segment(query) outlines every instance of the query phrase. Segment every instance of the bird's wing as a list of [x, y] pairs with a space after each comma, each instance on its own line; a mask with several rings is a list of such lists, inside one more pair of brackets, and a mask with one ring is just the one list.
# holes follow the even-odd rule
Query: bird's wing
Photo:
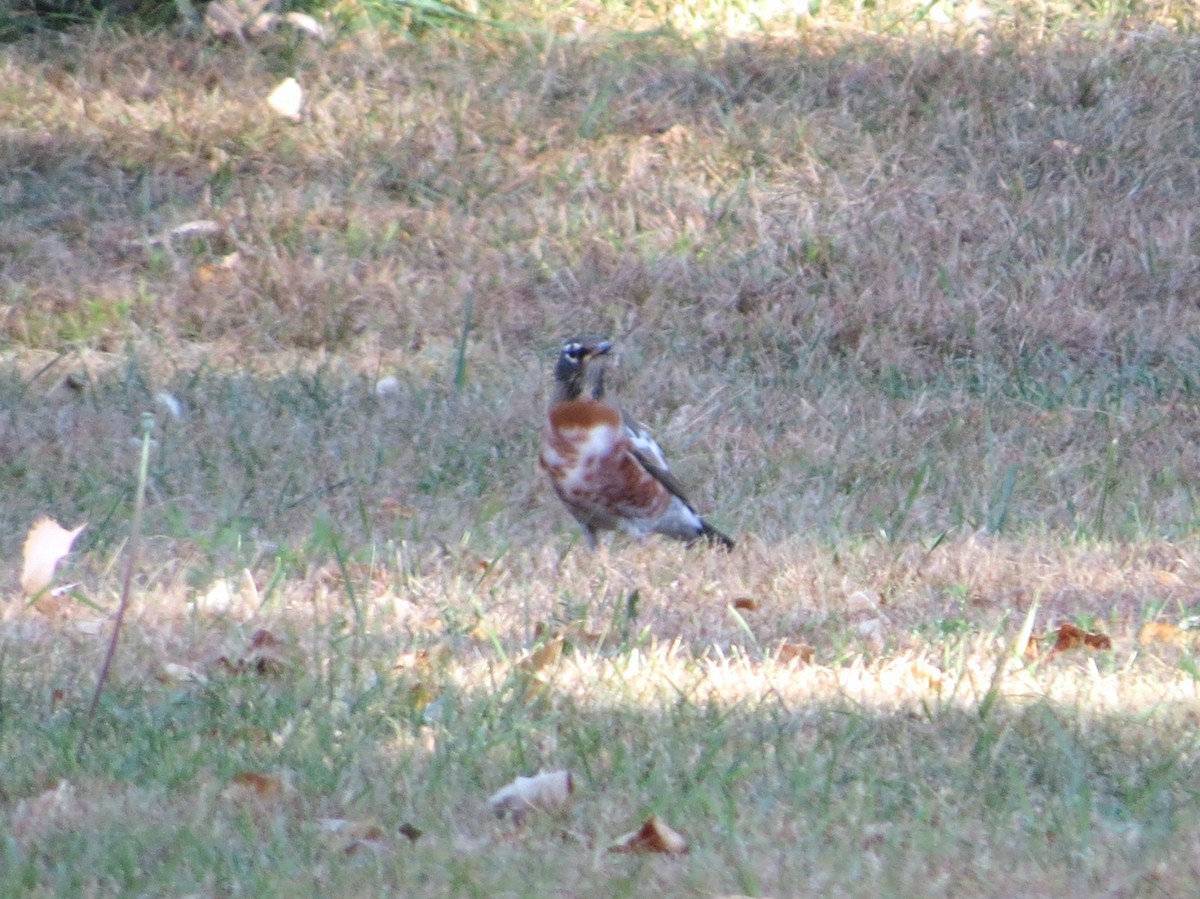
[[630, 415], [623, 407], [620, 411], [624, 428], [635, 449], [640, 455], [639, 460], [645, 464], [645, 460], [651, 461], [655, 466], [663, 471], [669, 471], [669, 466], [662, 450], [646, 427]]
[[654, 459], [649, 457], [635, 446], [633, 450], [633, 455], [648, 473], [661, 483], [668, 492], [678, 498], [690, 509], [695, 511], [683, 490], [682, 486], [670, 471], [664, 467], [658, 465]]

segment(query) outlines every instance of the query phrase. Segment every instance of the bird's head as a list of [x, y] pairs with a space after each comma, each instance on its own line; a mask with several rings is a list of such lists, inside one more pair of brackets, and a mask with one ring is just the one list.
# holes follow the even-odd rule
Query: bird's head
[[556, 397], [558, 401], [573, 400], [585, 395], [593, 399], [601, 399], [603, 395], [603, 379], [605, 359], [612, 350], [612, 345], [609, 341], [592, 337], [578, 337], [567, 340], [562, 347], [555, 369]]

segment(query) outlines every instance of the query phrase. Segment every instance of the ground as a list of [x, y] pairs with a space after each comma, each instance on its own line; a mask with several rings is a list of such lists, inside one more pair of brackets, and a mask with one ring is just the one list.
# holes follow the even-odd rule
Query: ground
[[[0, 641], [0, 891], [7, 895], [662, 895], [1189, 896], [1200, 873], [1196, 788], [1197, 392], [1200, 381], [1195, 11], [1177, 4], [907, 4], [830, 4], [797, 17], [787, 4], [499, 6], [475, 11], [494, 24], [379, 25], [348, 3], [321, 19], [327, 40], [287, 26], [248, 41], [94, 28], [31, 35], [0, 49], [0, 450], [6, 559]], [[591, 554], [535, 465], [551, 365], [564, 336], [610, 335], [620, 355], [612, 391], [655, 432], [701, 512], [739, 542], [730, 555], [617, 535]], [[18, 583], [24, 535], [40, 514], [85, 529], [55, 575], [67, 593], [27, 602]], [[552, 808], [496, 817], [487, 799], [519, 777], [566, 770], [574, 790]], [[653, 814], [685, 838], [686, 854], [609, 852]], [[95, 717], [87, 713], [121, 596], [130, 603]], [[290, 76], [305, 96], [297, 120], [278, 114], [266, 98]], [[144, 412], [153, 415], [147, 479], [138, 476]], [[146, 510], [138, 536], [129, 528], [139, 491]]]

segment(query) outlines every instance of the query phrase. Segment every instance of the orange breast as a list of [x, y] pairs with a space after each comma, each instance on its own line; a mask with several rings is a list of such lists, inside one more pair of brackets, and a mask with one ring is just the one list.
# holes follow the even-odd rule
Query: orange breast
[[653, 519], [664, 514], [671, 501], [670, 493], [637, 460], [623, 425], [619, 410], [603, 402], [590, 399], [580, 399], [556, 404], [549, 410], [547, 425], [543, 432], [540, 464], [547, 472], [558, 495], [577, 515], [591, 519], [622, 521]]
[[549, 419], [553, 428], [560, 431], [576, 429], [589, 429], [595, 426], [604, 424], [616, 427], [621, 423], [620, 414], [617, 409], [605, 403], [590, 399], [580, 399], [555, 404], [549, 411]]

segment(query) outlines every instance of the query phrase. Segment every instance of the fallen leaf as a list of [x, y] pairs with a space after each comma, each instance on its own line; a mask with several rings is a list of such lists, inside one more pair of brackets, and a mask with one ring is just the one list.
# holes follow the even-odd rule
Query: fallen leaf
[[739, 597], [734, 600], [732, 604], [735, 609], [746, 611], [757, 611], [760, 607], [759, 601], [751, 597]]
[[807, 644], [784, 641], [780, 646], [777, 652], [777, 659], [780, 664], [786, 664], [797, 660], [802, 664], [811, 664], [815, 655], [815, 649]]
[[940, 691], [944, 684], [944, 675], [940, 668], [922, 659], [914, 659], [909, 665], [909, 672], [914, 680], [927, 684], [933, 690]]
[[516, 669], [531, 673], [539, 672], [556, 664], [561, 657], [564, 644], [564, 637], [559, 635], [534, 650], [530, 655], [516, 663]]
[[[1080, 648], [1086, 648], [1096, 650], [1107, 650], [1112, 648], [1112, 640], [1105, 634], [1087, 632], [1077, 626], [1070, 623], [1064, 623], [1057, 631], [1053, 632], [1055, 641], [1050, 654], [1057, 654]], [[1046, 640], [1050, 638], [1048, 633]]]
[[26, 596], [34, 597], [42, 593], [51, 583], [57, 565], [70, 551], [75, 540], [86, 526], [86, 522], [72, 530], [65, 529], [54, 519], [43, 516], [34, 521], [23, 546], [23, 569], [21, 579], [22, 589]]
[[252, 635], [242, 655], [234, 660], [223, 654], [213, 662], [211, 667], [226, 675], [242, 675], [250, 673], [265, 677], [278, 677], [284, 673], [288, 664], [284, 642], [265, 629], [258, 629]]
[[654, 853], [683, 854], [688, 851], [688, 844], [685, 838], [656, 816], [652, 816], [637, 830], [620, 836], [610, 844], [608, 851], [624, 853]]
[[1028, 660], [1033, 660], [1037, 658], [1040, 652], [1040, 647], [1041, 639], [1036, 635], [1031, 634], [1022, 653], [1023, 657]]
[[579, 647], [602, 648], [610, 636], [602, 632], [588, 630], [581, 621], [568, 626], [565, 636], [571, 644]]
[[196, 237], [210, 237], [220, 234], [224, 229], [219, 222], [209, 219], [200, 219], [183, 223], [169, 230], [165, 235], [169, 237], [189, 238]]
[[229, 612], [234, 603], [234, 593], [227, 579], [221, 578], [214, 582], [204, 593], [196, 596], [193, 602], [196, 611], [202, 614], [219, 615]]
[[857, 590], [846, 596], [846, 609], [850, 612], [864, 612], [877, 610], [881, 604], [881, 595], [875, 591]]
[[383, 828], [373, 821], [353, 821], [335, 818], [319, 819], [318, 823], [322, 830], [342, 840], [341, 853], [352, 856], [366, 849], [377, 854], [390, 852], [392, 847]]
[[404, 822], [399, 828], [399, 833], [405, 837], [411, 842], [415, 842], [423, 835], [423, 831], [408, 822]]
[[207, 5], [204, 23], [214, 35], [221, 39], [236, 37], [244, 41], [241, 31], [244, 24], [244, 18], [236, 5], [225, 0], [215, 0]]
[[1183, 579], [1175, 572], [1163, 569], [1155, 569], [1152, 573], [1152, 577], [1161, 585], [1165, 587], [1177, 587], [1183, 585]]
[[1067, 623], [1061, 626], [1056, 633], [1056, 637], [1052, 652], [1063, 652], [1082, 647], [1084, 643], [1085, 632], [1073, 624]]
[[301, 113], [304, 97], [302, 88], [294, 77], [290, 77], [283, 80], [271, 93], [267, 99], [268, 105], [281, 116], [291, 121], [298, 121], [302, 118]]
[[273, 0], [215, 0], [207, 5], [204, 23], [218, 39], [236, 38], [244, 44], [245, 40], [243, 30], [256, 20], [270, 4]]
[[1183, 641], [1183, 631], [1177, 626], [1172, 624], [1160, 622], [1146, 622], [1139, 631], [1138, 644], [1145, 645], [1156, 642], [1171, 643], [1178, 643]]
[[306, 33], [322, 42], [328, 39], [326, 29], [312, 16], [301, 12], [291, 11], [284, 14], [283, 20], [287, 22], [300, 31]]
[[202, 685], [207, 684], [207, 678], [193, 669], [181, 664], [166, 662], [162, 666], [158, 675], [159, 681], [168, 682], [194, 683]]
[[265, 629], [258, 629], [252, 634], [247, 652], [241, 661], [247, 670], [252, 670], [264, 677], [273, 677], [281, 675], [285, 669], [284, 643]]
[[274, 12], [267, 11], [259, 14], [249, 25], [245, 32], [252, 37], [259, 38], [270, 32], [282, 21], [282, 17]]
[[99, 636], [104, 630], [109, 621], [104, 618], [88, 618], [86, 619], [77, 619], [69, 622], [69, 626], [71, 630], [77, 633], [88, 636]]
[[362, 839], [358, 839], [350, 842], [344, 847], [342, 851], [345, 856], [353, 856], [365, 851], [369, 851], [376, 855], [386, 854], [391, 852], [392, 848], [391, 844], [384, 840]]
[[518, 776], [515, 780], [498, 791], [489, 798], [488, 805], [498, 817], [507, 813], [511, 814], [515, 822], [520, 824], [529, 811], [551, 812], [563, 808], [568, 802], [573, 791], [573, 778], [569, 771], [563, 770], [526, 777]]
[[232, 776], [229, 784], [222, 794], [226, 799], [234, 801], [259, 800], [274, 800], [282, 796], [286, 788], [284, 781], [280, 777], [252, 771], [239, 771]]

